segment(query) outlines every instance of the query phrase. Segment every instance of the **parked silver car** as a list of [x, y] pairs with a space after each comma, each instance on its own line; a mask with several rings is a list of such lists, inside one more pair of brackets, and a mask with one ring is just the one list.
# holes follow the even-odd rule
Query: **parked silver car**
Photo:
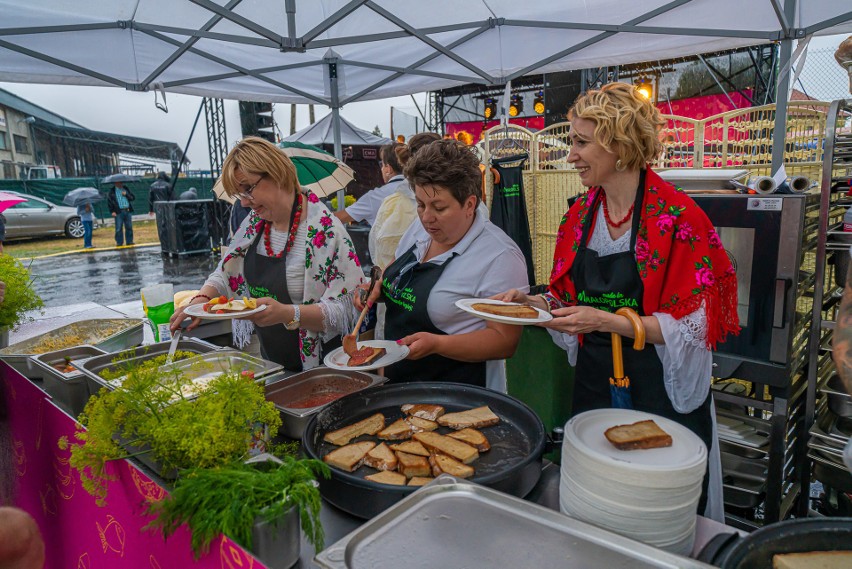
[[84, 234], [84, 228], [76, 208], [56, 205], [46, 200], [25, 194], [14, 192], [6, 193], [14, 193], [26, 198], [27, 200], [11, 207], [3, 212], [6, 224], [6, 240], [17, 238], [21, 238], [63, 234], [70, 238], [81, 238]]

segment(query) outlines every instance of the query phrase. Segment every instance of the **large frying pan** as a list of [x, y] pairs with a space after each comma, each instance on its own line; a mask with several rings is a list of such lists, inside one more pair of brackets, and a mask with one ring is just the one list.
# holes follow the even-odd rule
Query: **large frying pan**
[[[324, 434], [358, 421], [378, 412], [384, 413], [387, 425], [403, 416], [400, 406], [409, 403], [441, 404], [449, 412], [461, 411], [487, 404], [501, 419], [500, 424], [482, 429], [492, 447], [473, 463], [477, 473], [469, 480], [521, 497], [529, 493], [539, 480], [546, 439], [543, 423], [531, 409], [516, 399], [488, 389], [455, 383], [427, 383], [423, 382], [378, 386], [348, 395], [327, 406], [311, 419], [306, 428], [303, 438], [303, 449], [309, 457], [320, 459], [336, 447], [322, 441]], [[365, 476], [375, 472], [370, 467], [363, 466], [351, 473], [332, 468], [332, 478], [320, 480], [320, 491], [324, 498], [337, 507], [357, 517], [371, 518], [416, 490], [415, 487], [384, 485], [365, 480]], [[444, 433], [450, 430], [442, 426], [438, 432]], [[366, 436], [356, 440], [378, 440]]]
[[772, 556], [776, 554], [847, 549], [852, 549], [852, 518], [802, 518], [780, 522], [766, 526], [740, 539], [731, 536], [735, 534], [721, 534], [709, 542], [699, 555], [699, 559], [725, 569], [772, 569]]

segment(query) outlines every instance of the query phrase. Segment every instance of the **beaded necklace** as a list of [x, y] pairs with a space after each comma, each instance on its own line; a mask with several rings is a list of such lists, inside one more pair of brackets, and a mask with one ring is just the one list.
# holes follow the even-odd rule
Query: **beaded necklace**
[[631, 205], [627, 213], [624, 218], [617, 222], [614, 222], [610, 217], [607, 205], [606, 194], [602, 192], [602, 201], [604, 213], [607, 222], [611, 227], [616, 228], [620, 227], [628, 221], [632, 215], [634, 210], [635, 204]]
[[273, 258], [280, 258], [291, 250], [297, 233], [301, 217], [303, 205], [303, 197], [297, 190], [297, 196], [295, 202], [295, 207], [292, 216], [287, 243], [284, 249], [278, 253], [274, 253], [271, 244], [270, 234], [272, 223], [267, 221], [264, 224], [264, 243], [267, 256]]

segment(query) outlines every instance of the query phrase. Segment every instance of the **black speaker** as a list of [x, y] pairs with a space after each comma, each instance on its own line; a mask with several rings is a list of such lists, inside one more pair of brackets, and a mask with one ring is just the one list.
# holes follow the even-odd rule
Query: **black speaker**
[[157, 226], [161, 244], [161, 249], [163, 253], [178, 254], [211, 253], [211, 219], [213, 215], [213, 200], [193, 200], [188, 201], [155, 202], [154, 206], [157, 218]]
[[568, 110], [580, 94], [582, 70], [550, 73], [544, 75], [545, 126], [567, 121], [566, 116]]

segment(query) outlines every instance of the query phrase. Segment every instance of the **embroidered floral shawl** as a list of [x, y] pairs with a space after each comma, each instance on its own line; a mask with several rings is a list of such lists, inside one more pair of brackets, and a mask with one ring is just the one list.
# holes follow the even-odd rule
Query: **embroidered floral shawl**
[[[716, 231], [704, 212], [684, 193], [663, 180], [649, 168], [646, 175], [645, 193], [635, 249], [637, 268], [644, 287], [643, 306], [645, 314], [666, 313], [677, 319], [693, 312], [704, 303], [707, 319], [707, 348], [712, 349], [729, 334], [739, 334], [737, 310], [737, 285], [735, 271]], [[596, 212], [591, 210], [601, 188], [592, 188], [574, 204], [563, 219], [558, 232], [549, 291], [567, 306], [576, 304], [575, 287], [569, 275], [582, 235], [582, 226], [590, 214], [593, 230]]]
[[[303, 190], [309, 203], [306, 216], [302, 222], [307, 224], [307, 240], [304, 244], [305, 254], [304, 304], [312, 304], [324, 299], [333, 299], [350, 293], [363, 280], [363, 272], [352, 242], [342, 224], [324, 205], [315, 194]], [[262, 232], [264, 223], [252, 210], [238, 229], [228, 251], [219, 266], [227, 278], [230, 290], [237, 296], [249, 296], [244, 275], [244, 257], [251, 244]], [[301, 361], [305, 370], [315, 367], [320, 363], [319, 334], [301, 328], [299, 332]], [[298, 242], [293, 247], [301, 246]]]

